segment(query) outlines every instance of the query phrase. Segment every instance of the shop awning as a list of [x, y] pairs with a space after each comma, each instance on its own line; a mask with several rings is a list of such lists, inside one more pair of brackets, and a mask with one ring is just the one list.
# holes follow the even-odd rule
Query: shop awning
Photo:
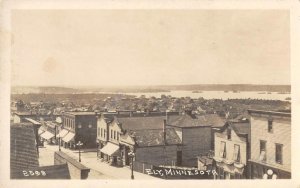
[[40, 135], [41, 137], [47, 140], [53, 138], [54, 136], [54, 134], [50, 133], [52, 132], [46, 131]]
[[67, 135], [69, 131], [65, 129], [62, 129], [57, 136], [58, 137], [62, 138], [66, 136]]
[[65, 142], [69, 142], [74, 138], [75, 134], [71, 132], [69, 132], [69, 133], [61, 139]]
[[119, 151], [119, 146], [111, 143], [109, 142], [101, 149], [100, 150], [101, 152], [110, 156], [115, 155], [113, 154], [117, 154], [118, 149]]

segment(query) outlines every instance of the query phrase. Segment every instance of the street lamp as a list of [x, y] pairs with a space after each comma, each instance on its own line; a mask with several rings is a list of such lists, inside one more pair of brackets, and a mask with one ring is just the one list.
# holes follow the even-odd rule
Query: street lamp
[[129, 152], [128, 155], [131, 160], [131, 179], [133, 180], [134, 179], [133, 168], [133, 160], [135, 156], [136, 155], [132, 152]]
[[58, 143], [59, 147], [59, 151], [61, 151], [61, 138], [59, 134], [58, 139], [59, 139]]
[[81, 150], [80, 152], [81, 146], [84, 144], [80, 141], [76, 144], [79, 148], [79, 162], [81, 162]]

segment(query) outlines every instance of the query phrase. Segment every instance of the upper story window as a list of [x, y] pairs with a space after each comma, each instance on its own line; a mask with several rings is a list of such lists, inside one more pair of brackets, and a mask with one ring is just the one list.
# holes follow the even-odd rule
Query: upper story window
[[275, 144], [275, 151], [276, 149], [275, 153], [275, 157], [276, 163], [282, 164], [282, 151], [283, 145], [281, 144]]
[[228, 128], [227, 131], [227, 139], [230, 140], [231, 140], [231, 131], [232, 133], [231, 128]]
[[119, 133], [117, 133], [117, 140], [119, 140]]
[[268, 132], [271, 133], [273, 132], [273, 120], [269, 119], [268, 122]]
[[222, 141], [221, 140], [220, 151], [220, 157], [225, 158], [226, 158], [226, 143]]
[[116, 131], [114, 131], [114, 139], [116, 139]]
[[266, 161], [266, 141], [260, 140], [260, 155], [259, 160], [262, 161]]
[[103, 137], [106, 138], [106, 130], [104, 128], [103, 133]]
[[111, 130], [110, 138], [112, 139], [113, 137], [113, 130]]
[[240, 146], [235, 144], [234, 147], [234, 153], [233, 160], [237, 162], [240, 162]]

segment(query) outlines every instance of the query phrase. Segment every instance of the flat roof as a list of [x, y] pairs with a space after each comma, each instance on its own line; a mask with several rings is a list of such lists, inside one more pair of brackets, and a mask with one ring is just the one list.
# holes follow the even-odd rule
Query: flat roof
[[25, 118], [26, 120], [34, 124], [35, 125], [40, 125], [41, 123], [37, 121], [30, 118]]
[[87, 115], [96, 115], [96, 112], [89, 112], [79, 111], [75, 112], [74, 110], [74, 112], [70, 111], [69, 112], [65, 112], [65, 114], [74, 115], [74, 116]]
[[280, 116], [291, 117], [291, 113], [282, 112], [276, 111], [269, 111], [257, 110], [251, 109], [247, 111], [250, 113], [248, 114], [256, 113], [260, 114], [275, 115]]
[[36, 115], [31, 113], [31, 112], [15, 112], [13, 113], [19, 116], [25, 116]]

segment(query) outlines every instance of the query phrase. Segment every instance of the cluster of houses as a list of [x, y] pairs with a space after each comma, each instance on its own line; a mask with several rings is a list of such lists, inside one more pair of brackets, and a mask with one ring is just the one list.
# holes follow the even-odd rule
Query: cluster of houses
[[[37, 133], [40, 141], [46, 141], [52, 144], [59, 144], [63, 147], [71, 149], [78, 149], [76, 144], [79, 142], [83, 143], [82, 148], [97, 148], [97, 156], [102, 162], [106, 162], [114, 166], [128, 166], [132, 164], [141, 164], [157, 166], [178, 168], [182, 167], [191, 168], [197, 168], [201, 170], [214, 170], [218, 173], [214, 178], [221, 179], [282, 179], [291, 178], [291, 113], [274, 111], [248, 110], [248, 116], [230, 120], [223, 118], [216, 114], [195, 114], [188, 110], [183, 113], [173, 112], [168, 113], [125, 111], [99, 113], [95, 112], [65, 112], [61, 117], [51, 116], [51, 118], [25, 115], [20, 113], [14, 113], [14, 123], [20, 123], [29, 119], [42, 123]], [[131, 160], [134, 153], [134, 163]]]

